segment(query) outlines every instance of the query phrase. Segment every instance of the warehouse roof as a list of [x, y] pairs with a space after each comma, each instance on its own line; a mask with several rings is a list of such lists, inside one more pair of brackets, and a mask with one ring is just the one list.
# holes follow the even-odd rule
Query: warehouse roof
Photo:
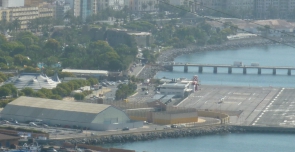
[[92, 113], [97, 114], [111, 106], [109, 105], [99, 104], [95, 104], [78, 102], [74, 102], [64, 101], [49, 99], [38, 98], [21, 96], [15, 100], [9, 103], [8, 105], [12, 105], [29, 107], [36, 108], [51, 109], [55, 110], [70, 111], [87, 113]]

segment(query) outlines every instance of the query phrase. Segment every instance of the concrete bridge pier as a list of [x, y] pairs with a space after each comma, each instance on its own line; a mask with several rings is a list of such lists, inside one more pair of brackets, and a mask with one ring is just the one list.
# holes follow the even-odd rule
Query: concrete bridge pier
[[261, 68], [258, 68], [258, 73], [260, 76], [261, 72]]
[[243, 70], [243, 74], [247, 74], [247, 68], [244, 67]]
[[217, 67], [214, 67], [213, 72], [213, 73], [217, 73]]
[[273, 68], [273, 75], [276, 75], [276, 70], [277, 69]]
[[288, 73], [286, 74], [291, 75], [291, 69], [288, 69]]
[[188, 71], [188, 66], [186, 64], [184, 67], [184, 72], [187, 73]]
[[203, 67], [201, 66], [200, 65], [198, 70], [200, 74], [201, 73], [203, 72]]
[[228, 74], [232, 74], [232, 67], [228, 67]]

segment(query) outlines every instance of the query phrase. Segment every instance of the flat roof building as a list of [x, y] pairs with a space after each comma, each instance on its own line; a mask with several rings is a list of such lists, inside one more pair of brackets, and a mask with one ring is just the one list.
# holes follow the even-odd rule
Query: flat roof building
[[73, 102], [57, 100], [38, 98], [21, 96], [15, 100], [6, 105], [6, 106], [0, 113], [3, 118], [8, 119], [12, 118], [21, 122], [33, 121], [39, 119], [48, 124], [51, 125], [59, 124], [65, 126], [72, 126], [76, 125], [80, 127], [85, 127], [94, 130], [112, 130], [121, 129], [125, 127], [133, 128], [142, 127], [143, 122], [131, 122], [128, 116], [122, 111], [112, 106], [103, 104], [96, 104], [77, 102]]
[[158, 88], [160, 89], [160, 93], [166, 95], [174, 95], [178, 96], [183, 97], [185, 96], [185, 92], [192, 91], [192, 89], [190, 89], [190, 82], [185, 83], [181, 82], [183, 83], [165, 83], [159, 86]]
[[102, 70], [89, 70], [73, 69], [63, 69], [62, 72], [67, 72], [72, 73], [78, 76], [88, 76], [97, 77], [104, 76], [108, 76], [108, 71]]

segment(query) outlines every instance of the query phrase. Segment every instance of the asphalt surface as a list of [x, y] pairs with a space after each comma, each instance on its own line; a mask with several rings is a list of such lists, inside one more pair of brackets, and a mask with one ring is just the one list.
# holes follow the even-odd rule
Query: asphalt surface
[[269, 126], [290, 127], [295, 127], [295, 89], [283, 88], [274, 96], [274, 97], [271, 101], [263, 110], [258, 116], [252, 124], [252, 125], [265, 126]]
[[234, 124], [246, 125], [250, 125], [269, 103], [274, 96], [281, 90], [280, 88], [264, 87], [243, 87], [221, 86], [209, 86], [200, 86], [201, 90], [199, 90], [192, 94], [185, 100], [178, 104], [179, 107], [184, 107], [202, 109], [206, 109], [224, 112], [224, 113], [228, 113], [231, 117], [231, 123]]

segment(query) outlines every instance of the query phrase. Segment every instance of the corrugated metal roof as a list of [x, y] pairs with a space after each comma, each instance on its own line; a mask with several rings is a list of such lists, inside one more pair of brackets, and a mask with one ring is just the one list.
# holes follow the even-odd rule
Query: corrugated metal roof
[[24, 106], [26, 107], [39, 108], [56, 110], [69, 111], [79, 112], [86, 113], [93, 113], [97, 114], [111, 106], [109, 105], [99, 104], [95, 104], [78, 102], [74, 102], [57, 100], [48, 99], [29, 97], [22, 96], [9, 103], [8, 105]]

